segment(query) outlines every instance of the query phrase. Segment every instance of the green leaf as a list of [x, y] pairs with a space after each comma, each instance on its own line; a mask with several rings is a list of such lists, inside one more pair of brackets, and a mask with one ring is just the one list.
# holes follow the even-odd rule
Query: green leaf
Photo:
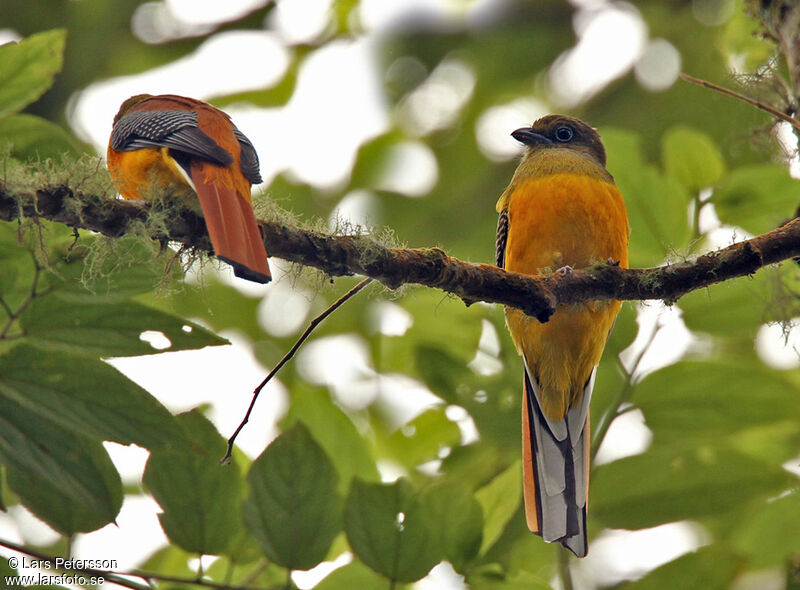
[[716, 212], [723, 223], [740, 227], [753, 234], [761, 234], [776, 228], [785, 220], [793, 217], [798, 203], [798, 192], [800, 192], [800, 182], [790, 176], [786, 166], [775, 164], [760, 164], [737, 168], [729, 173], [714, 193], [712, 199]]
[[52, 85], [55, 75], [62, 69], [66, 32], [63, 28], [34, 34], [18, 43], [10, 43], [0, 46], [0, 72], [2, 72], [2, 82], [0, 86], [0, 117], [13, 112], [17, 112], [36, 100]]
[[418, 358], [417, 351], [419, 347], [446, 351], [456, 362], [465, 365], [474, 358], [480, 337], [482, 326], [482, 315], [476, 312], [465, 311], [462, 304], [445, 299], [432, 290], [414, 292], [413, 297], [404, 298], [401, 303], [403, 308], [413, 316], [414, 322], [410, 329], [400, 338], [381, 338], [380, 343], [381, 347], [376, 361], [383, 371], [402, 371], [412, 375]]
[[16, 261], [12, 259], [10, 260], [3, 257], [0, 266], [0, 296], [4, 296], [13, 291], [17, 283], [20, 273]]
[[19, 497], [21, 501], [28, 509], [54, 529], [67, 536], [71, 536], [79, 532], [89, 532], [99, 529], [112, 522], [121, 507], [123, 495], [120, 477], [105, 450], [100, 444], [83, 439], [76, 439], [76, 445], [81, 451], [81, 461], [91, 465], [99, 479], [94, 485], [105, 486], [113, 512], [106, 512], [94, 506], [89, 506], [66, 495], [62, 489], [32, 471], [22, 471], [9, 466], [7, 470], [8, 485]]
[[749, 556], [748, 564], [754, 569], [766, 569], [784, 564], [796, 556], [800, 547], [797, 534], [800, 529], [800, 494], [797, 490], [797, 482], [795, 481], [795, 489], [784, 496], [768, 502], [752, 512], [741, 523], [732, 535], [731, 540], [732, 547]]
[[679, 250], [687, 244], [691, 233], [688, 220], [689, 195], [684, 186], [670, 176], [661, 174], [656, 168], [643, 162], [641, 142], [638, 136], [627, 131], [608, 129], [601, 133], [608, 153], [608, 167], [621, 191], [626, 203], [631, 231], [629, 246], [630, 265], [634, 267], [653, 266], [661, 263], [668, 254], [675, 250]]
[[[467, 364], [476, 357], [477, 345], [468, 358], [456, 358], [446, 345], [435, 346], [419, 345], [414, 348], [414, 365], [425, 384], [448, 404], [462, 406], [474, 421], [483, 441], [513, 452], [515, 458], [519, 453], [520, 425], [520, 399], [522, 364], [507, 330], [503, 313], [499, 306], [489, 309], [476, 307], [469, 311], [485, 311], [484, 317], [496, 331], [501, 341], [500, 355], [496, 358], [504, 368], [501, 372], [488, 376], [478, 376]], [[495, 474], [497, 462], [480, 462], [480, 469], [471, 468], [472, 480], [477, 485]], [[460, 451], [453, 446], [451, 453]], [[504, 459], [499, 464], [508, 464]]]
[[444, 409], [440, 407], [426, 411], [393, 432], [381, 445], [381, 450], [387, 452], [392, 458], [408, 468], [413, 468], [427, 461], [436, 459], [443, 448], [460, 445], [461, 433], [458, 425], [448, 419], [445, 414]]
[[468, 576], [469, 588], [476, 590], [552, 590], [552, 586], [545, 579], [530, 572], [519, 570], [511, 574], [504, 572], [495, 564], [489, 564], [473, 570]]
[[[315, 590], [335, 590], [385, 588], [387, 585], [385, 578], [358, 561], [354, 561], [349, 564], [336, 570], [322, 580], [319, 584], [315, 586]], [[396, 584], [392, 587], [399, 590], [407, 587], [403, 584]]]
[[359, 147], [358, 155], [352, 173], [352, 183], [356, 186], [374, 186], [379, 183], [391, 163], [392, 150], [396, 147], [399, 142], [405, 139], [404, 135], [396, 132], [381, 135], [365, 143]]
[[261, 548], [256, 539], [251, 536], [245, 527], [241, 527], [231, 544], [227, 553], [225, 560], [237, 566], [247, 564], [251, 564], [257, 561], [261, 562], [263, 555]]
[[632, 344], [638, 334], [637, 313], [636, 306], [631, 302], [624, 302], [617, 317], [607, 340], [604, 354], [618, 355]]
[[[528, 528], [525, 517], [524, 507], [521, 503], [515, 517], [510, 520], [501, 537], [492, 547], [488, 553], [482, 557], [482, 562], [488, 564], [494, 563], [500, 564], [509, 575], [521, 570], [534, 576], [542, 582], [553, 579], [558, 554], [564, 551], [560, 544], [546, 543], [537, 535], [531, 533]], [[512, 574], [508, 578], [515, 579]]]
[[488, 484], [477, 491], [475, 496], [482, 508], [484, 517], [483, 536], [480, 553], [484, 554], [500, 537], [507, 523], [515, 513], [520, 502], [522, 490], [522, 470], [520, 461], [516, 461], [496, 477]]
[[681, 125], [673, 127], [666, 132], [662, 139], [662, 154], [664, 170], [691, 191], [696, 192], [704, 188], [711, 187], [719, 181], [725, 170], [724, 160], [714, 141], [706, 134]]
[[[69, 251], [75, 238], [68, 234], [60, 237], [64, 247], [57, 253], [61, 262], [48, 277], [56, 289], [58, 297], [71, 303], [86, 304], [105, 304], [122, 302], [134, 296], [159, 290], [163, 301], [163, 292], [173, 285], [169, 281], [179, 281], [183, 275], [179, 264], [173, 264], [167, 268], [168, 262], [175, 254], [172, 250], [163, 251], [157, 242], [142, 239], [140, 235], [128, 235], [113, 239], [102, 236], [81, 236], [79, 244], [89, 248], [90, 254], [79, 248], [76, 252]], [[59, 224], [52, 224], [48, 229], [51, 234]], [[186, 315], [196, 315], [187, 310]]]
[[20, 273], [18, 266], [18, 261], [14, 259], [13, 255], [17, 255], [17, 251], [7, 256], [5, 251], [0, 254], [0, 279], [0, 296], [4, 296], [14, 290]]
[[708, 333], [717, 336], [752, 340], [761, 326], [769, 320], [769, 301], [766, 289], [774, 269], [764, 269], [753, 277], [743, 277], [694, 291], [681, 298], [679, 305], [682, 311], [682, 317], [686, 325], [690, 330]]
[[649, 428], [653, 430], [657, 441], [661, 443], [675, 444], [706, 440], [713, 441], [742, 429], [782, 422], [800, 415], [800, 390], [780, 372], [770, 370], [756, 362], [749, 364], [710, 361], [706, 362], [682, 362], [649, 374], [636, 388], [636, 403], [644, 413]]
[[[56, 296], [45, 296], [36, 300], [21, 316], [20, 321], [28, 342], [47, 349], [63, 350], [75, 354], [106, 357], [121, 356], [134, 356], [164, 352], [202, 348], [206, 346], [226, 344], [227, 340], [219, 337], [198, 325], [170, 314], [130, 301], [109, 304], [75, 305]], [[161, 333], [168, 341], [166, 348], [157, 348], [140, 337], [146, 332]]]
[[[27, 485], [15, 490], [22, 497], [29, 493], [34, 506], [46, 509], [47, 505], [37, 493], [46, 494], [46, 487], [50, 493], [62, 496], [74, 505], [79, 505], [103, 525], [114, 520], [121, 506], [122, 490], [119, 476], [100, 442], [91, 440], [63, 428], [47, 419], [4, 397], [0, 397], [0, 461], [11, 469], [32, 479], [42, 491], [27, 489]], [[73, 525], [85, 528], [86, 520], [71, 522], [69, 514], [60, 511], [67, 504], [62, 504], [41, 515], [45, 519], [50, 518], [54, 527], [64, 526], [66, 531]]]
[[638, 580], [621, 586], [619, 590], [672, 590], [686, 588], [701, 588], [705, 590], [727, 590], [741, 569], [742, 559], [735, 554], [717, 545], [712, 545], [684, 555], [657, 568]]
[[[35, 267], [19, 226], [15, 223], [5, 222], [0, 222], [0, 295], [12, 309], [17, 308], [30, 292], [30, 286], [33, 280]], [[48, 222], [41, 220], [42, 224], [46, 226]], [[16, 333], [13, 328], [10, 333]], [[5, 322], [5, 313], [2, 314]]]
[[778, 466], [765, 464], [728, 448], [712, 446], [708, 444], [691, 448], [653, 447], [643, 454], [625, 458], [597, 468], [592, 480], [591, 499], [591, 513], [601, 522], [612, 528], [639, 529], [674, 521], [734, 513], [738, 519], [747, 515], [753, 504], [747, 505], [757, 499], [763, 499], [778, 492], [788, 485], [788, 474]]
[[445, 559], [451, 563], [457, 572], [464, 573], [467, 567], [478, 554], [481, 544], [483, 522], [481, 506], [468, 490], [458, 484], [445, 482], [434, 485], [423, 492], [420, 498], [424, 520], [428, 523], [435, 545], [442, 548]]
[[177, 416], [187, 435], [196, 443], [192, 447], [181, 450], [156, 450], [152, 452], [145, 468], [143, 482], [164, 511], [159, 517], [163, 529], [171, 541], [189, 552], [215, 555], [224, 554], [240, 529], [239, 515], [241, 508], [242, 481], [236, 463], [221, 467], [219, 460], [227, 446], [214, 427], [197, 410]]
[[314, 440], [318, 442], [324, 450], [328, 458], [332, 461], [339, 476], [339, 490], [343, 495], [349, 487], [350, 481], [354, 476], [370, 481], [379, 481], [380, 477], [377, 468], [366, 447], [364, 440], [349, 417], [332, 401], [327, 391], [322, 388], [313, 388], [298, 379], [291, 386], [291, 405], [286, 417], [281, 423], [285, 426], [299, 421], [308, 428]]
[[25, 114], [18, 114], [0, 118], [0, 144], [9, 144], [11, 155], [22, 160], [51, 158], [56, 159], [67, 153], [71, 155], [78, 155], [80, 150], [75, 140], [61, 127], [51, 122], [36, 116]]
[[[498, 466], [508, 465], [519, 457], [520, 453], [519, 445], [515, 445], [513, 449], [500, 447], [496, 444], [472, 444], [464, 446], [454, 447], [449, 454], [442, 462], [441, 471], [447, 474], [447, 480], [458, 483], [468, 489], [473, 490], [486, 483], [497, 475]], [[515, 429], [515, 433], [518, 442], [520, 434]], [[521, 414], [518, 410], [515, 414]], [[486, 515], [484, 511], [484, 520]]]
[[143, 571], [150, 571], [167, 572], [171, 575], [186, 578], [196, 575], [197, 572], [189, 568], [189, 562], [194, 556], [175, 545], [167, 545], [157, 550], [148, 557], [140, 566]]
[[196, 287], [187, 285], [169, 296], [169, 300], [158, 298], [151, 303], [155, 306], [163, 305], [173, 312], [182, 316], [197, 318], [216, 332], [227, 330], [237, 330], [254, 341], [264, 339], [264, 333], [258, 322], [258, 308], [262, 298], [247, 296], [231, 285], [221, 283], [212, 277], [204, 277], [203, 285]]
[[[761, 34], [762, 23], [752, 17], [749, 10], [742, 10], [736, 9], [731, 11], [730, 17], [725, 24], [723, 32], [718, 42], [718, 47], [722, 50], [724, 55], [736, 56], [741, 60], [737, 66], [737, 71], [744, 75], [756, 74], [759, 69], [767, 65], [767, 61], [774, 56], [775, 48], [774, 44], [768, 36]], [[769, 4], [762, 5], [765, 10], [769, 10]]]
[[451, 355], [446, 348], [437, 347], [426, 345], [419, 345], [414, 352], [414, 363], [417, 370], [424, 383], [430, 388], [433, 393], [450, 403], [457, 403], [457, 387], [473, 376], [466, 362], [458, 360]]
[[591, 401], [591, 422], [593, 435], [598, 432], [594, 427], [606, 419], [606, 414], [610, 418], [616, 413], [620, 395], [623, 388], [627, 386], [627, 379], [618, 361], [619, 354], [631, 344], [637, 335], [638, 327], [636, 320], [636, 307], [629, 303], [623, 305], [608, 339], [597, 373]]
[[320, 446], [314, 440], [306, 427], [298, 423], [275, 439], [253, 464], [247, 476], [250, 492], [244, 504], [244, 516], [249, 531], [256, 539], [269, 559], [286, 568], [306, 570], [318, 565], [325, 557], [335, 537], [341, 529], [341, 500], [336, 491], [338, 477], [332, 463]]
[[146, 448], [162, 447], [181, 440], [180, 426], [166, 409], [147, 392], [109, 365], [100, 361], [53, 351], [47, 353], [23, 344], [0, 356], [0, 398], [6, 398], [24, 407], [34, 415], [50, 420], [79, 435], [126, 444], [134, 443]]
[[[227, 580], [235, 571], [235, 579], [247, 581], [247, 587], [262, 589], [274, 589], [285, 588], [288, 571], [281, 567], [264, 559], [262, 552], [253, 539], [248, 536], [255, 548], [256, 560], [238, 561], [233, 554], [238, 549], [232, 546], [229, 551], [229, 555], [224, 556], [214, 561], [210, 567], [204, 569], [204, 577], [209, 580]], [[199, 590], [195, 585], [185, 588], [185, 590]], [[189, 575], [196, 577], [196, 571]], [[297, 586], [291, 586], [292, 590], [296, 590]], [[182, 586], [180, 590], [184, 590]]]
[[443, 548], [436, 546], [419, 501], [406, 480], [401, 479], [392, 484], [373, 484], [354, 479], [346, 501], [344, 519], [347, 538], [355, 554], [369, 567], [394, 581], [410, 583], [424, 577], [441, 558]]

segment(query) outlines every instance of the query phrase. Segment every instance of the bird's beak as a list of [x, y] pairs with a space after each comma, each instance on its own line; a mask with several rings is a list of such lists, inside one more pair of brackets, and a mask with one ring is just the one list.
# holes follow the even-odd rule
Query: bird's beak
[[552, 145], [553, 142], [545, 136], [535, 132], [529, 127], [524, 127], [516, 130], [511, 133], [512, 137], [518, 141], [528, 146], [540, 145], [547, 146]]

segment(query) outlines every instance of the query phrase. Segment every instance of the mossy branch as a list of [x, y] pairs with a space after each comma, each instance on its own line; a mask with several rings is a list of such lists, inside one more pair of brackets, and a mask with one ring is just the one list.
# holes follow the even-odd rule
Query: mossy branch
[[[393, 289], [408, 283], [437, 288], [460, 297], [468, 304], [480, 301], [503, 304], [518, 308], [541, 321], [547, 321], [558, 305], [569, 305], [591, 300], [635, 300], [660, 299], [672, 303], [688, 292], [730, 279], [753, 274], [761, 267], [800, 256], [800, 221], [799, 217], [768, 233], [688, 261], [647, 269], [622, 269], [610, 263], [570, 273], [535, 277], [507, 272], [491, 265], [465, 262], [449, 256], [439, 248], [414, 249], [385, 247], [366, 235], [333, 236], [272, 221], [260, 221], [269, 255], [319, 269], [332, 276], [361, 275], [370, 277]], [[10, 221], [21, 217], [49, 219], [75, 228], [92, 230], [111, 237], [119, 237], [147, 219], [149, 205], [87, 194], [62, 185], [13, 194], [0, 182], [0, 219]], [[153, 239], [179, 242], [188, 247], [210, 252], [211, 246], [202, 217], [187, 209], [178, 209], [150, 232]]]

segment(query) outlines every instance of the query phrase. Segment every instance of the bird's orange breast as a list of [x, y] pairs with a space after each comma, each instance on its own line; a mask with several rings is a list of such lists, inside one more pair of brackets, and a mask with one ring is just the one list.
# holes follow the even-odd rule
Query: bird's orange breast
[[507, 239], [505, 265], [508, 270], [530, 274], [537, 274], [569, 265], [575, 268], [583, 268], [610, 258], [627, 267], [628, 222], [622, 196], [614, 184], [583, 175], [567, 174], [553, 174], [548, 176], [532, 178], [521, 183], [513, 192], [508, 200], [509, 234]]
[[[577, 269], [612, 260], [627, 268], [628, 221], [622, 197], [615, 184], [586, 175], [566, 173], [558, 173], [526, 179], [519, 183], [507, 197], [509, 225], [505, 254], [505, 269], [526, 274], [543, 274], [567, 266]], [[579, 397], [594, 367], [599, 363], [607, 336], [621, 305], [616, 302], [591, 302], [584, 305], [559, 308], [548, 323], [542, 324], [515, 309], [506, 308], [507, 321], [513, 340], [542, 389], [542, 410], [550, 418], [560, 420]]]

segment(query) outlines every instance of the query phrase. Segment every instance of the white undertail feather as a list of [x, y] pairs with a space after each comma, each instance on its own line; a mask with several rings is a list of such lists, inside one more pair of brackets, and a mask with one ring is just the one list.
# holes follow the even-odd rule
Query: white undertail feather
[[171, 164], [173, 169], [179, 173], [183, 179], [196, 193], [197, 190], [193, 181], [191, 177], [179, 162], [170, 156], [168, 148], [162, 148], [162, 153], [166, 154]]
[[524, 409], [527, 413], [531, 450], [524, 449], [532, 458], [532, 465], [525, 477], [533, 476], [533, 481], [525, 481], [526, 486], [535, 487], [535, 494], [526, 493], [526, 503], [535, 502], [535, 520], [533, 507], [526, 507], [530, 527], [540, 534], [546, 542], [560, 542], [579, 557], [585, 556], [587, 549], [586, 524], [586, 506], [588, 482], [589, 450], [589, 405], [595, 377], [596, 367], [586, 385], [579, 404], [569, 410], [564, 420], [556, 421], [547, 418], [541, 410], [541, 392], [536, 379], [532, 377], [526, 363], [525, 394]]

